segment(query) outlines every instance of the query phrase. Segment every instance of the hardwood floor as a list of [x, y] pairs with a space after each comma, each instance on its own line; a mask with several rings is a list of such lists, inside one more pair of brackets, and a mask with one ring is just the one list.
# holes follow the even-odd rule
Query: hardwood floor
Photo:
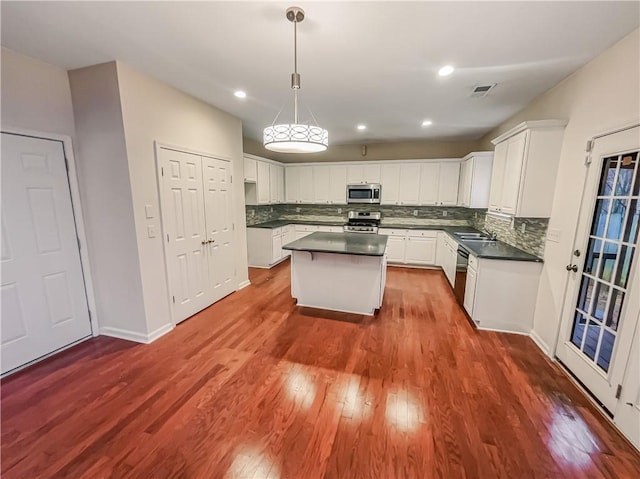
[[252, 478], [257, 479], [368, 478], [374, 479], [413, 478], [638, 478], [640, 457], [527, 337], [474, 330], [460, 311], [441, 271], [389, 268], [384, 307], [372, 318], [297, 308], [290, 297], [288, 262], [270, 270], [251, 270], [252, 284], [179, 325], [172, 333], [147, 346], [105, 337], [96, 338], [2, 381], [2, 478]]

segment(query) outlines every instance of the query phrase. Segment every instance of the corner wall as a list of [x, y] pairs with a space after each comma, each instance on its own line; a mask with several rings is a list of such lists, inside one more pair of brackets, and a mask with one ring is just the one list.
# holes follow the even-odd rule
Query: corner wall
[[553, 356], [568, 276], [565, 266], [572, 259], [573, 241], [577, 225], [585, 168], [584, 163], [586, 143], [592, 136], [610, 131], [623, 125], [640, 121], [640, 30], [635, 30], [589, 63], [535, 100], [524, 109], [484, 137], [480, 148], [492, 149], [490, 141], [517, 124], [526, 120], [553, 119], [569, 119], [565, 132], [549, 229], [555, 229], [561, 234], [558, 242], [546, 240], [544, 257], [545, 261], [540, 283], [534, 320], [533, 336], [548, 354]]

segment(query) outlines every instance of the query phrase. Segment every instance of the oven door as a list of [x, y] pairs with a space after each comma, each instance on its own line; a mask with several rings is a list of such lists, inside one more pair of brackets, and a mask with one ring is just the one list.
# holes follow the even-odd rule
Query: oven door
[[381, 189], [380, 185], [372, 184], [355, 184], [351, 185], [347, 185], [347, 203], [351, 204], [355, 203], [378, 204], [380, 203]]

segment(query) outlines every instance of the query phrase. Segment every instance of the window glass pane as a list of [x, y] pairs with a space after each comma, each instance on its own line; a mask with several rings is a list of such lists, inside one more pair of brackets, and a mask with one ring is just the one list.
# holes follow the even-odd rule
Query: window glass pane
[[613, 350], [615, 339], [615, 335], [608, 331], [604, 330], [603, 336], [598, 358], [597, 363], [604, 371], [608, 371]]
[[596, 202], [595, 212], [592, 226], [591, 235], [595, 236], [604, 237], [604, 230], [609, 209], [610, 201], [609, 199], [598, 199]]
[[583, 276], [580, 291], [577, 307], [583, 311], [588, 313], [591, 303], [591, 299], [593, 295], [594, 281], [586, 276]]
[[599, 189], [598, 196], [607, 196], [612, 194], [612, 189], [615, 178], [615, 171], [617, 164], [617, 157], [612, 157], [604, 160], [603, 165], [603, 171], [601, 177], [601, 181]]
[[594, 359], [598, 340], [599, 338], [601, 327], [599, 324], [590, 320], [588, 324], [585, 341], [583, 349], [586, 355], [593, 359]]
[[591, 314], [593, 317], [601, 321], [603, 320], [605, 314], [606, 304], [608, 298], [609, 292], [609, 286], [598, 281], [597, 285], [594, 304]]
[[574, 320], [573, 329], [571, 335], [571, 342], [579, 348], [580, 348], [582, 343], [582, 339], [584, 334], [586, 322], [585, 316], [577, 311]]
[[622, 246], [616, 274], [615, 284], [623, 288], [626, 288], [630, 269], [633, 257], [634, 246]]
[[[640, 215], [640, 203], [637, 199], [633, 199], [630, 203], [630, 209], [624, 232], [623, 241], [631, 243], [635, 243], [638, 237], [638, 223]], [[639, 186], [640, 185], [640, 181], [638, 181]]]
[[620, 164], [620, 168], [618, 173], [618, 177], [616, 182], [615, 193], [616, 196], [628, 196], [631, 194], [633, 181], [634, 178], [635, 162], [632, 155], [623, 155]]
[[623, 224], [627, 207], [628, 199], [614, 199], [612, 202], [612, 207], [610, 215], [609, 222], [607, 229], [607, 238], [610, 239], [618, 240], [621, 236]]
[[619, 247], [618, 243], [605, 242], [598, 271], [598, 277], [599, 277], [606, 281], [611, 282]]
[[601, 255], [602, 245], [602, 241], [598, 239], [591, 238], [588, 245], [587, 250], [587, 254], [584, 267], [584, 272], [595, 274], [596, 270], [597, 272], [598, 261]]
[[612, 293], [608, 312], [607, 316], [606, 325], [615, 331], [617, 331], [619, 325], [620, 315], [625, 294], [624, 292], [612, 288]]

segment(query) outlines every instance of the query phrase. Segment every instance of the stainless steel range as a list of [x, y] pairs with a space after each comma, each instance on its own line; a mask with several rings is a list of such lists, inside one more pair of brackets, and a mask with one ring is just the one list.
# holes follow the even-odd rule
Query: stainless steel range
[[348, 222], [344, 227], [344, 231], [348, 232], [377, 234], [381, 218], [381, 212], [365, 212], [349, 211], [348, 216]]

